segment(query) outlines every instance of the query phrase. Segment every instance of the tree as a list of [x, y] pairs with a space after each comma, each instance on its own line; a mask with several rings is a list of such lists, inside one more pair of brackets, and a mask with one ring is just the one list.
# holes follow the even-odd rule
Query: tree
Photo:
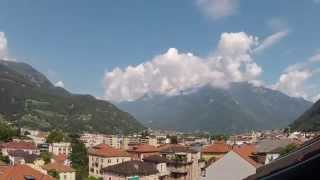
[[85, 180], [102, 180], [102, 178], [98, 178], [91, 176], [90, 176]]
[[49, 170], [48, 172], [48, 176], [49, 175], [57, 179], [59, 179], [59, 173], [55, 170]]
[[51, 158], [53, 157], [53, 154], [49, 152], [42, 152], [40, 155], [41, 159], [46, 163], [44, 164], [47, 164], [51, 162]]
[[18, 135], [18, 133], [17, 129], [15, 129], [11, 127], [7, 124], [4, 122], [0, 122], [0, 141], [9, 141], [13, 137]]
[[50, 132], [50, 133], [47, 138], [47, 143], [52, 143], [61, 142], [65, 140], [65, 138], [64, 134], [60, 131], [54, 131]]
[[169, 139], [170, 139], [170, 143], [173, 144], [178, 144], [178, 137], [176, 136], [170, 136]]
[[25, 131], [24, 134], [24, 136], [26, 136], [30, 135], [30, 132], [29, 131]]
[[1, 152], [0, 155], [0, 161], [2, 161], [6, 163], [7, 164], [11, 163], [10, 162], [9, 157], [7, 156], [3, 156]]
[[88, 157], [87, 148], [86, 148], [84, 143], [80, 141], [79, 136], [79, 135], [72, 134], [68, 136], [70, 137], [71, 143], [72, 151], [69, 157], [72, 163], [72, 167], [76, 170], [77, 175], [77, 179], [84, 179], [84, 177], [88, 177]]
[[283, 156], [288, 154], [293, 151], [297, 148], [297, 145], [293, 144], [290, 144], [288, 145], [280, 151], [280, 156]]
[[215, 134], [217, 135], [213, 135], [212, 134], [211, 139], [217, 141], [223, 141], [221, 140], [226, 141], [229, 139], [229, 136], [224, 134]]

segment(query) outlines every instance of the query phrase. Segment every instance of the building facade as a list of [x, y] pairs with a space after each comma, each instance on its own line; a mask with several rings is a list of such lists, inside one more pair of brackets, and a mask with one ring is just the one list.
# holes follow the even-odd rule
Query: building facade
[[100, 177], [104, 176], [103, 175], [102, 168], [103, 168], [131, 160], [131, 159], [130, 155], [126, 152], [120, 149], [117, 149], [105, 144], [100, 144], [89, 149], [89, 176]]

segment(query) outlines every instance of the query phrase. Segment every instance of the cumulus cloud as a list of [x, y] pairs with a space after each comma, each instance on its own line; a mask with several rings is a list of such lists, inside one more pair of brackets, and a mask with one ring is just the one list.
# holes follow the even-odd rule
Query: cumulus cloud
[[216, 87], [228, 87], [230, 82], [236, 82], [249, 81], [256, 82], [262, 71], [261, 67], [255, 63], [251, 55], [258, 42], [257, 37], [251, 36], [243, 32], [237, 33], [224, 33], [222, 34], [216, 50], [208, 57], [204, 58], [189, 53], [179, 52], [176, 48], [171, 48], [166, 52], [155, 57], [150, 61], [134, 66], [129, 66], [124, 69], [116, 68], [105, 73], [104, 82], [105, 94], [104, 98], [108, 100], [117, 101], [135, 100], [147, 94], [160, 94], [173, 95], [189, 89], [200, 87], [206, 85], [210, 85]]
[[[284, 93], [288, 94], [289, 96], [300, 97], [313, 101], [316, 99], [318, 99], [319, 95], [314, 95], [314, 92], [310, 92], [306, 86], [311, 79], [315, 77], [319, 73], [319, 69], [317, 69], [317, 64], [315, 63], [320, 63], [320, 58], [319, 53], [316, 53], [316, 54], [307, 59], [305, 62], [299, 63], [294, 64], [287, 67], [284, 72], [280, 77], [279, 81], [273, 86], [274, 89], [282, 91]], [[314, 87], [315, 88], [319, 91], [319, 86]]]
[[254, 50], [256, 54], [257, 53], [260, 53], [265, 50], [269, 48], [280, 41], [288, 35], [289, 31], [287, 30], [283, 30], [278, 32], [277, 32], [271, 35], [264, 39], [260, 45]]
[[312, 73], [310, 70], [304, 69], [302, 70], [298, 70], [290, 71], [286, 72], [280, 76], [279, 81], [274, 85], [274, 89], [281, 91], [289, 95], [289, 96], [298, 97], [308, 98], [308, 96], [306, 92], [305, 91], [305, 85], [306, 81], [310, 79], [312, 77]]
[[3, 60], [7, 59], [8, 52], [7, 47], [7, 40], [4, 32], [0, 32], [0, 59], [4, 59]]
[[63, 81], [59, 81], [54, 84], [57, 88], [58, 87], [64, 88], [65, 86]]
[[232, 15], [236, 13], [239, 6], [239, 0], [196, 0], [196, 3], [201, 10], [207, 15], [211, 18], [215, 20], [228, 16]]

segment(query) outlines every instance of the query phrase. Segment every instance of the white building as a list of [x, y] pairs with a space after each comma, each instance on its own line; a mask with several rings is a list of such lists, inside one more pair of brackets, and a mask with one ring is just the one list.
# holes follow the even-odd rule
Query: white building
[[102, 177], [103, 173], [102, 172], [102, 168], [121, 163], [126, 161], [130, 161], [131, 159], [130, 155], [126, 152], [122, 150], [114, 148], [108, 145], [104, 144], [101, 144], [96, 146], [89, 149], [89, 175], [91, 176], [98, 177]]
[[61, 155], [61, 154], [69, 156], [68, 155], [70, 154], [71, 150], [71, 143], [65, 142], [61, 142], [59, 143], [54, 143], [50, 144], [49, 148], [49, 152], [53, 153], [55, 155]]

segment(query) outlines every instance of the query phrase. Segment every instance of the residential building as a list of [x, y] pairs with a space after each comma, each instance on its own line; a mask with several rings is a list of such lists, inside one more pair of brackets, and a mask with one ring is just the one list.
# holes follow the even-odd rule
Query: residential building
[[106, 135], [103, 140], [103, 144], [106, 144], [114, 148], [118, 148], [119, 150], [121, 143], [120, 145], [120, 141], [121, 137], [120, 139], [117, 135]]
[[103, 168], [103, 174], [104, 172], [103, 179], [106, 180], [159, 180], [159, 172], [154, 164], [149, 163], [141, 161], [133, 160], [114, 165]]
[[257, 169], [256, 174], [250, 176], [244, 179], [247, 180], [251, 180], [262, 179], [269, 180], [288, 179], [292, 180], [309, 179], [319, 179], [319, 175], [318, 173], [320, 169], [319, 163], [320, 161], [320, 135], [311, 140], [306, 142], [298, 148], [292, 152], [286, 155], [275, 160], [268, 164]]
[[217, 142], [213, 144], [211, 144], [203, 148], [202, 153], [202, 158], [207, 162], [211, 161], [215, 161], [219, 159], [229, 152], [232, 148], [232, 146], [223, 142]]
[[37, 148], [35, 144], [31, 142], [19, 141], [20, 142], [15, 141], [11, 141], [13, 142], [4, 143], [0, 145], [1, 151], [3, 156], [8, 156], [9, 152], [9, 151], [13, 151], [20, 150], [27, 152], [30, 154], [39, 154], [40, 152]]
[[85, 133], [81, 135], [80, 140], [84, 143], [86, 147], [92, 147], [103, 143], [104, 137], [104, 135], [102, 134], [97, 134]]
[[199, 179], [201, 174], [201, 167], [200, 156], [201, 158], [200, 152], [198, 152], [188, 147], [182, 145], [174, 144], [169, 144], [171, 145], [167, 145], [160, 147], [160, 152], [161, 156], [166, 158], [170, 161], [167, 162], [167, 167], [170, 172], [169, 179], [176, 180], [183, 180], [187, 179], [190, 180]]
[[167, 163], [170, 161], [168, 159], [159, 155], [152, 155], [150, 156], [144, 157], [143, 160], [144, 162], [148, 162], [149, 163], [154, 164], [159, 172], [159, 180], [164, 180], [169, 178], [170, 172], [167, 167]]
[[131, 148], [126, 151], [131, 154], [133, 158], [133, 159], [137, 160], [141, 160], [145, 157], [152, 155], [159, 154], [159, 149], [157, 147], [147, 144], [141, 144], [133, 146]]
[[16, 165], [12, 166], [8, 166], [2, 167], [0, 169], [0, 179], [3, 180], [55, 180], [54, 178], [31, 167], [27, 165]]
[[10, 161], [10, 165], [22, 164], [31, 163], [35, 163], [33, 162], [40, 159], [40, 156], [37, 154], [31, 154], [27, 151], [21, 150], [16, 150], [14, 151], [10, 151], [8, 152], [8, 156]]
[[216, 179], [223, 180], [240, 180], [247, 177], [248, 176], [253, 174], [257, 171], [256, 170], [260, 165], [251, 158], [255, 151], [255, 149], [254, 145], [244, 145], [239, 147], [235, 147], [230, 151], [218, 160], [208, 165], [206, 169], [206, 173], [199, 179], [204, 180], [212, 180]]
[[54, 155], [58, 155], [62, 154], [65, 155], [69, 155], [71, 151], [71, 143], [65, 142], [61, 142], [57, 143], [54, 143], [50, 144], [49, 148], [49, 152], [53, 153]]
[[138, 143], [144, 144], [148, 144], [154, 146], [158, 146], [158, 141], [156, 137], [154, 136], [149, 136], [145, 137], [141, 137], [140, 139], [140, 142]]
[[267, 164], [278, 158], [280, 155], [281, 150], [285, 148], [287, 146], [296, 142], [290, 139], [265, 139], [258, 142], [257, 145], [256, 159], [259, 159], [260, 162], [264, 164]]
[[71, 166], [71, 161], [69, 160], [67, 155], [61, 154], [59, 155], [55, 155], [51, 160], [52, 163], [56, 162], [57, 163], [63, 164], [67, 166]]
[[47, 164], [41, 167], [45, 170], [46, 170], [47, 174], [48, 174], [53, 171], [57, 172], [59, 175], [59, 180], [75, 180], [76, 178], [76, 173], [74, 169], [69, 166], [65, 165], [62, 163], [56, 162], [51, 163]]
[[89, 149], [88, 154], [89, 152], [89, 175], [91, 176], [98, 177], [102, 177], [102, 168], [121, 163], [127, 161], [131, 160], [129, 153], [120, 149], [117, 149], [105, 144], [100, 144]]

